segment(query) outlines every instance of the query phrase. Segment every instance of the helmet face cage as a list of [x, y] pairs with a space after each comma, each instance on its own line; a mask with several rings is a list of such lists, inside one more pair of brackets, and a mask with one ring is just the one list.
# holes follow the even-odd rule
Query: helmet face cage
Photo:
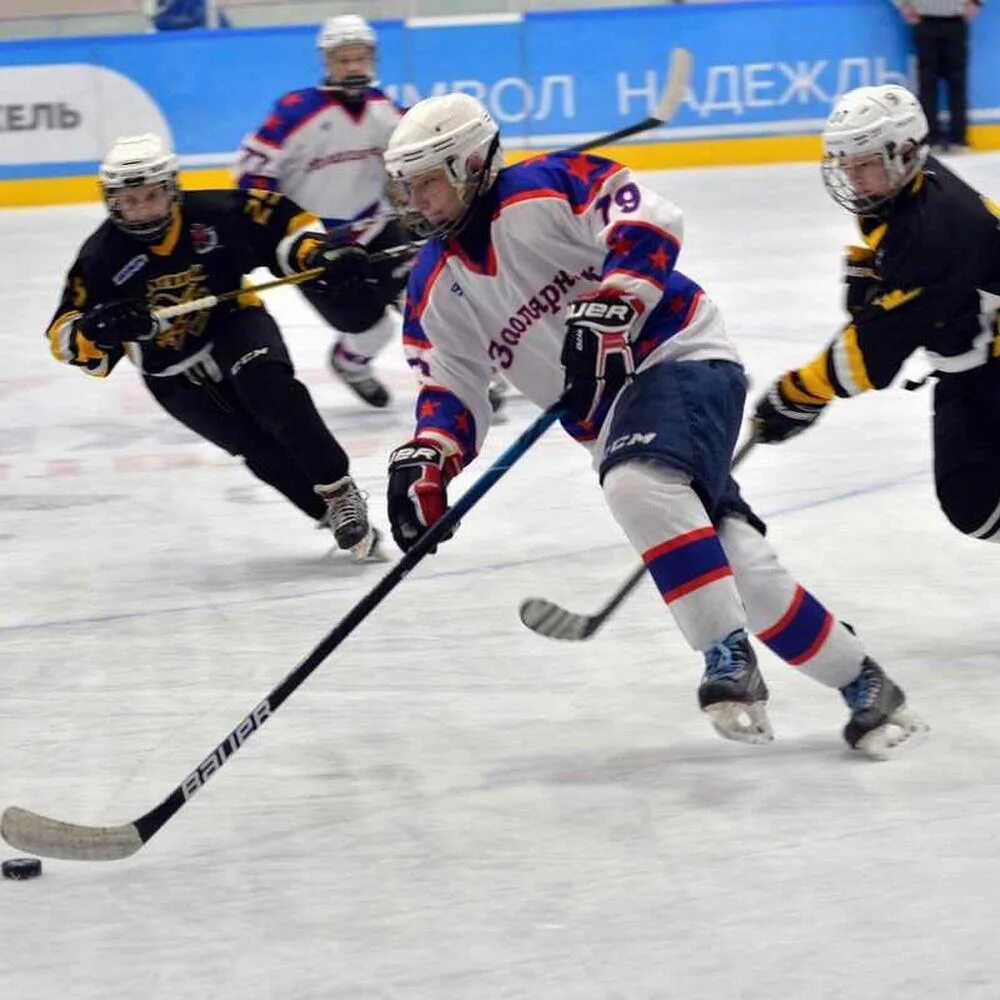
[[365, 19], [357, 15], [343, 15], [326, 20], [317, 37], [317, 45], [323, 57], [326, 73], [319, 89], [339, 94], [351, 99], [359, 99], [376, 81], [374, 73], [353, 74], [335, 81], [330, 75], [328, 57], [339, 48], [352, 45], [365, 45], [370, 52], [373, 68], [377, 54], [377, 37], [375, 31]]
[[[405, 116], [383, 157], [389, 177], [388, 192], [390, 200], [407, 227], [423, 238], [443, 237], [457, 233], [464, 227], [480, 196], [491, 188], [503, 164], [499, 130], [484, 108], [477, 104], [469, 108], [475, 116], [450, 129], [435, 128], [431, 137], [412, 142], [394, 142], [397, 134], [407, 126]], [[453, 218], [433, 223], [410, 203], [411, 182], [440, 170], [457, 195], [461, 208]]]
[[[174, 209], [180, 199], [176, 156], [164, 150], [156, 136], [140, 136], [117, 141], [100, 168], [99, 180], [104, 200], [112, 222], [127, 235], [145, 242], [156, 242], [164, 235], [172, 220]], [[125, 190], [147, 186], [160, 186], [167, 196], [165, 212], [152, 218], [137, 221], [125, 219], [119, 200]]]
[[[887, 85], [878, 87], [863, 87], [845, 94], [834, 109], [823, 132], [824, 156], [820, 170], [826, 190], [837, 203], [855, 214], [873, 214], [886, 207], [919, 172], [927, 158], [927, 121], [916, 98], [902, 87]], [[877, 158], [881, 166], [885, 182], [880, 191], [871, 193], [856, 190], [856, 183], [851, 177], [863, 165], [869, 165]]]

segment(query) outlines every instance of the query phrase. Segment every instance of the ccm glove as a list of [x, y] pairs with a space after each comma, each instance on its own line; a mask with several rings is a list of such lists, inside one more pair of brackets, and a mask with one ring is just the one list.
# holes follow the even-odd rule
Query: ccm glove
[[634, 360], [628, 335], [643, 310], [642, 301], [612, 289], [592, 292], [570, 303], [566, 315], [566, 331], [561, 358], [565, 371], [564, 397], [568, 410], [576, 419], [585, 422], [593, 419], [605, 401], [610, 402], [634, 373]]
[[[447, 509], [446, 485], [461, 468], [457, 459], [447, 457], [439, 446], [431, 440], [417, 438], [396, 449], [390, 456], [387, 494], [389, 519], [394, 540], [402, 551], [408, 551], [425, 532], [442, 517]], [[443, 537], [442, 541], [452, 536], [450, 532]]]
[[151, 340], [160, 329], [147, 304], [140, 300], [122, 300], [101, 304], [93, 307], [76, 320], [75, 329], [99, 348], [106, 351], [119, 347], [125, 342]]
[[800, 433], [812, 425], [819, 417], [827, 404], [810, 404], [793, 402], [787, 399], [782, 390], [782, 379], [779, 379], [757, 403], [751, 423], [756, 439], [762, 443], [780, 443]]

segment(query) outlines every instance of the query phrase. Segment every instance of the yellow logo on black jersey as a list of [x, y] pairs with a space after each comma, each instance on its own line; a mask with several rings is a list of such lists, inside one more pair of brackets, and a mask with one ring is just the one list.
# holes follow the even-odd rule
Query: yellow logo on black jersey
[[[182, 272], [160, 276], [147, 281], [147, 299], [152, 310], [188, 302], [210, 295], [211, 291], [205, 281], [204, 267], [200, 264], [194, 264]], [[210, 310], [200, 310], [170, 320], [169, 324], [156, 335], [154, 343], [157, 347], [178, 350], [183, 348], [188, 337], [197, 337], [203, 334], [208, 324], [210, 316]]]

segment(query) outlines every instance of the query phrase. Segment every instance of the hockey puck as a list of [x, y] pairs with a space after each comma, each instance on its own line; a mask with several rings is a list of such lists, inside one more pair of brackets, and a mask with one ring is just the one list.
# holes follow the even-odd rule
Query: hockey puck
[[5, 878], [17, 880], [26, 880], [40, 876], [42, 872], [42, 864], [40, 859], [23, 857], [4, 861], [0, 867]]

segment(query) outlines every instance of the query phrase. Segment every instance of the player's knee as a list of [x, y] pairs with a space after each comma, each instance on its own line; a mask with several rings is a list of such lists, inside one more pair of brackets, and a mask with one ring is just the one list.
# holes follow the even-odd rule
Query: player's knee
[[680, 492], [690, 492], [690, 475], [655, 461], [635, 459], [613, 463], [604, 474], [602, 480], [602, 487], [608, 507], [614, 511], [635, 503], [635, 498], [644, 494], [654, 487]]
[[953, 475], [937, 485], [937, 496], [942, 510], [949, 522], [961, 533], [977, 538], [1000, 540], [1000, 480], [995, 476], [988, 476], [981, 467], [974, 470]]
[[264, 423], [280, 421], [295, 411], [296, 405], [308, 391], [295, 377], [288, 365], [272, 360], [246, 366], [234, 379], [236, 390], [249, 410]]

